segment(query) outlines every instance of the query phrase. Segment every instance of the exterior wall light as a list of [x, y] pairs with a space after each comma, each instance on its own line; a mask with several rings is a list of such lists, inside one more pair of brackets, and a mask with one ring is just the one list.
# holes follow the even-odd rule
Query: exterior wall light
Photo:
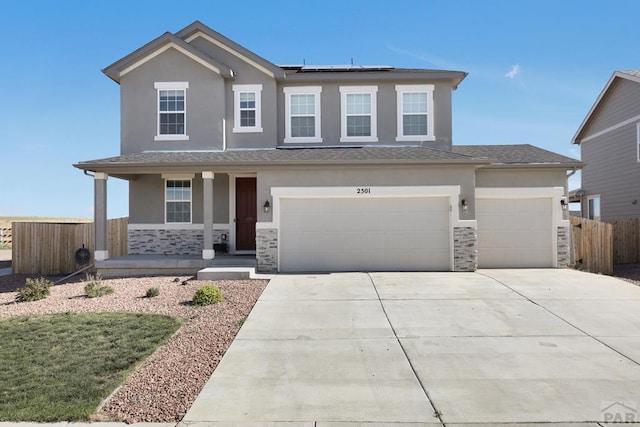
[[265, 213], [269, 213], [270, 211], [271, 206], [269, 200], [266, 200], [263, 206], [264, 210]]
[[563, 211], [567, 211], [569, 206], [568, 202], [567, 201], [566, 197], [562, 197], [560, 200], [560, 203]]
[[469, 207], [468, 203], [467, 203], [466, 199], [462, 199], [461, 202], [461, 207], [464, 212], [468, 211]]

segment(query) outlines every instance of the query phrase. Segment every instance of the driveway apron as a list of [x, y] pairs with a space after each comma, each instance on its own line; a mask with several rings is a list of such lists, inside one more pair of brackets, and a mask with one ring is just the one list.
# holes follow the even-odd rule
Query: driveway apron
[[274, 276], [228, 351], [183, 421], [186, 425], [195, 422], [243, 423], [260, 422], [298, 422], [302, 425], [313, 425], [315, 421], [370, 422], [396, 422], [441, 425], [389, 324], [370, 276], [362, 273]]
[[462, 426], [471, 424], [546, 425], [596, 426], [608, 416], [630, 416], [640, 405], [640, 288], [617, 279], [569, 270], [481, 270], [475, 273], [356, 273], [275, 276], [269, 284], [222, 361], [183, 420], [183, 425], [234, 425], [345, 426], [430, 425]]

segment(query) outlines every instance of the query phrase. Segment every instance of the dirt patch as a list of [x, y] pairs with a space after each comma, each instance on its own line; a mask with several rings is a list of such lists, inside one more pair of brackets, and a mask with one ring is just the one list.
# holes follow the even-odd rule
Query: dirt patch
[[[212, 281], [198, 281], [186, 276], [176, 277], [155, 277], [104, 279], [103, 284], [112, 286], [116, 292], [107, 296], [90, 299], [85, 297], [84, 288], [85, 282], [78, 278], [75, 283], [54, 286], [48, 299], [26, 303], [15, 303], [15, 290], [24, 284], [26, 276], [13, 275], [0, 278], [0, 318], [19, 315], [35, 315], [66, 312], [133, 312], [162, 314], [180, 317], [185, 322], [175, 335], [133, 372], [125, 383], [106, 402], [96, 416], [96, 420], [113, 420], [129, 422], [175, 422], [181, 420], [212, 373], [236, 335], [241, 325], [267, 284], [265, 280], [213, 281], [222, 290], [225, 301], [212, 306], [202, 307], [193, 307], [190, 302], [196, 290]], [[145, 298], [146, 290], [154, 286], [160, 290], [159, 297]]]
[[618, 265], [614, 265], [614, 271], [613, 275], [620, 278], [624, 279], [624, 280], [635, 284], [640, 286], [640, 264], [622, 264]]

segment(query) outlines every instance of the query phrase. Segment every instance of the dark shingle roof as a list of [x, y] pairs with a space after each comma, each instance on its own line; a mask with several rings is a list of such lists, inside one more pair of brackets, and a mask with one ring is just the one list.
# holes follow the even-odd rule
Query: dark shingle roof
[[[362, 164], [377, 163], [477, 163], [476, 159], [464, 154], [421, 147], [364, 147], [360, 148], [321, 148], [289, 149], [245, 150], [209, 151], [147, 152], [127, 154], [115, 157], [86, 161], [75, 165], [82, 169], [91, 169], [95, 167], [115, 167], [136, 166], [206, 164], [339, 164], [358, 163]], [[481, 160], [480, 163], [488, 163]]]
[[492, 160], [494, 164], [530, 164], [575, 165], [577, 166], [583, 164], [578, 160], [565, 156], [527, 144], [519, 144], [515, 145], [481, 145], [453, 146], [453, 152], [470, 156], [476, 158], [484, 158]]
[[423, 147], [402, 146], [392, 147], [372, 146], [357, 148], [293, 148], [281, 149], [209, 151], [150, 151], [81, 162], [74, 166], [86, 170], [100, 170], [138, 167], [189, 166], [202, 167], [206, 165], [224, 166], [245, 165], [298, 165], [321, 164], [328, 165], [345, 164], [458, 164], [462, 163], [483, 165], [498, 164], [580, 166], [580, 161], [529, 145], [488, 145], [454, 146], [452, 152]]

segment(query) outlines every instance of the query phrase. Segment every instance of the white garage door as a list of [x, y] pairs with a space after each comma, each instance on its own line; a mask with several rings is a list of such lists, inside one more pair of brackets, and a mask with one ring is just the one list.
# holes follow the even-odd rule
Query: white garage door
[[315, 271], [401, 271], [450, 270], [449, 229], [449, 206], [448, 197], [433, 198], [371, 198], [355, 199], [347, 198], [281, 199], [280, 238], [280, 272]]
[[480, 268], [510, 268], [553, 267], [552, 204], [552, 198], [502, 199], [478, 199], [476, 201], [476, 215], [478, 227], [478, 263]]

